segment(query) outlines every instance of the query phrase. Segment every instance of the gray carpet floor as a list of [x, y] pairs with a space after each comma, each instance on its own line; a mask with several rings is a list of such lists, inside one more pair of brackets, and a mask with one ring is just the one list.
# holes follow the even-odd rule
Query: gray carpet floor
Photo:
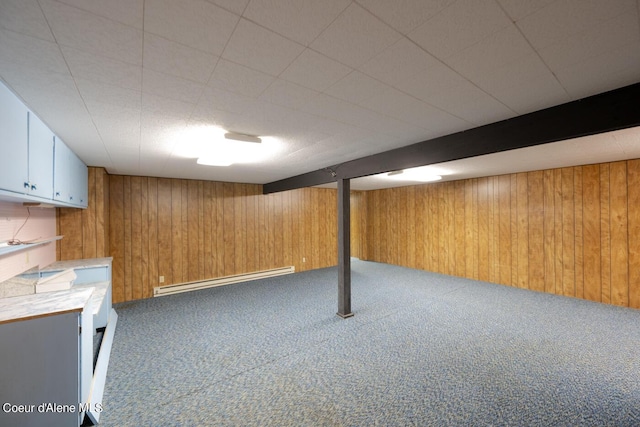
[[353, 260], [352, 305], [355, 317], [344, 320], [335, 315], [337, 304], [337, 268], [331, 268], [116, 305], [119, 318], [106, 385], [100, 426], [601, 426], [640, 426], [640, 311], [387, 265]]

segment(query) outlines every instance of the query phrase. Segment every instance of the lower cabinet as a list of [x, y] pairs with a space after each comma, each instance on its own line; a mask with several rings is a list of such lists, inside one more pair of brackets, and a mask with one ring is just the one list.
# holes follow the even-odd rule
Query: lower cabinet
[[91, 300], [87, 298], [87, 304], [82, 311], [75, 311], [0, 324], [0, 340], [2, 347], [0, 354], [0, 402], [0, 426], [65, 426], [77, 426], [81, 424], [88, 409], [90, 390], [93, 373], [93, 321]]

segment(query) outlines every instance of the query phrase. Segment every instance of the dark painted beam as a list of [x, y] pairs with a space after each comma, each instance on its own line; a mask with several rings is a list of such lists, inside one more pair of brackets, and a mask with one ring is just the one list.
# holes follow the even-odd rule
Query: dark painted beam
[[350, 181], [347, 179], [338, 179], [338, 264], [339, 268], [338, 289], [338, 308], [337, 315], [343, 318], [353, 317], [351, 309], [351, 276], [350, 253]]
[[[330, 168], [336, 173], [336, 177], [349, 179], [397, 170], [455, 160], [548, 143], [632, 127], [640, 125], [640, 83], [632, 85], [579, 100], [487, 125], [346, 162]], [[334, 181], [326, 170], [321, 170], [266, 184], [263, 188], [264, 194], [322, 184]]]

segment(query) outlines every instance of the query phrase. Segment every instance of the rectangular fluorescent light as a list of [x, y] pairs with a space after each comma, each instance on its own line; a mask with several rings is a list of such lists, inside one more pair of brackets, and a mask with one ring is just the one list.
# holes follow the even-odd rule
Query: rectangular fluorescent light
[[223, 135], [227, 139], [239, 141], [249, 142], [256, 143], [261, 143], [262, 141], [259, 137], [250, 135], [242, 134], [232, 132], [228, 132]]

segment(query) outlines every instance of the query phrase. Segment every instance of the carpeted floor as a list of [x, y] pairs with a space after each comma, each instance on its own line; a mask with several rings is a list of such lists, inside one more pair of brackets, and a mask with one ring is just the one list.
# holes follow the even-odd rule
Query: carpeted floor
[[376, 263], [353, 260], [352, 318], [344, 320], [335, 315], [337, 304], [337, 269], [333, 268], [116, 305], [119, 318], [107, 379], [100, 426], [541, 426], [640, 426], [640, 311], [616, 307]]

